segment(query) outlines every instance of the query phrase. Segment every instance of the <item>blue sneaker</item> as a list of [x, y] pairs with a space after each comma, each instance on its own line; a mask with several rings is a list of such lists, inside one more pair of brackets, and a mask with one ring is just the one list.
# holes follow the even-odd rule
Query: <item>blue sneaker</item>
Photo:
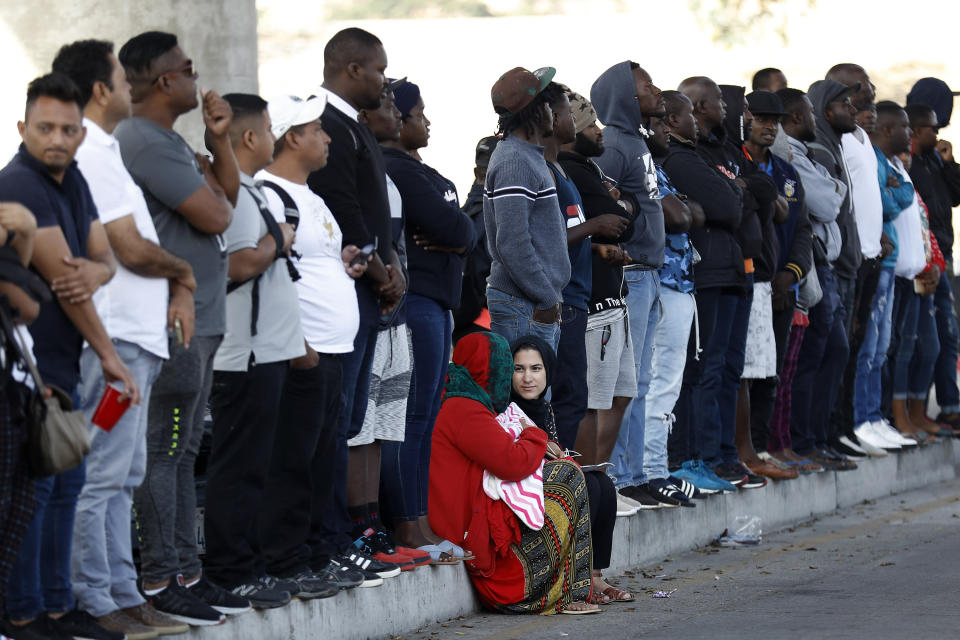
[[680, 469], [673, 472], [672, 476], [693, 485], [702, 493], [707, 495], [716, 493], [721, 490], [719, 486], [715, 486], [707, 477], [698, 471], [697, 466], [697, 461], [693, 460], [688, 460], [683, 463]]
[[736, 485], [732, 483], [722, 479], [715, 473], [713, 469], [708, 466], [701, 460], [697, 460], [696, 463], [698, 471], [717, 487], [719, 491], [726, 492], [735, 492], [738, 490]]

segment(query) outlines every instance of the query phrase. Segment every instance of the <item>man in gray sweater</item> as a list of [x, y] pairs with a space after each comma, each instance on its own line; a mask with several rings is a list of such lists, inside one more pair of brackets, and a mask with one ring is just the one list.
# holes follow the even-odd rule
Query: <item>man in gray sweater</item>
[[544, 160], [542, 141], [553, 133], [553, 120], [549, 91], [544, 91], [556, 72], [553, 68], [543, 68], [533, 72], [518, 67], [507, 72], [494, 84], [491, 94], [494, 109], [500, 116], [499, 131], [504, 137], [491, 156], [484, 187], [483, 210], [488, 249], [491, 257], [491, 271], [487, 281], [487, 299], [491, 320], [491, 330], [511, 341], [520, 336], [531, 334], [541, 337], [556, 349], [560, 333], [559, 319], [562, 290], [571, 278], [564, 219], [560, 211], [553, 177]]

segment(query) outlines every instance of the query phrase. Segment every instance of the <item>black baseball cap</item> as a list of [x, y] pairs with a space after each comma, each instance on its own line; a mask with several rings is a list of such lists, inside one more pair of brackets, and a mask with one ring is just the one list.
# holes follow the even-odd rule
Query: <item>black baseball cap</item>
[[750, 112], [756, 115], [773, 115], [780, 116], [785, 115], [781, 99], [774, 93], [762, 90], [757, 90], [747, 95], [746, 98]]
[[492, 153], [501, 139], [497, 136], [489, 136], [481, 139], [478, 143], [476, 149], [475, 163], [477, 167], [484, 167], [488, 166]]

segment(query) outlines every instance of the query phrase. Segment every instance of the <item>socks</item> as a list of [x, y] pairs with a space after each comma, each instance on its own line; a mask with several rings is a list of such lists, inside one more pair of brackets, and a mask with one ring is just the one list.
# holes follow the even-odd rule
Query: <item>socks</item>
[[385, 528], [380, 518], [380, 508], [378, 502], [371, 502], [366, 505], [366, 509], [369, 515], [369, 523], [371, 527], [380, 530], [384, 530]]

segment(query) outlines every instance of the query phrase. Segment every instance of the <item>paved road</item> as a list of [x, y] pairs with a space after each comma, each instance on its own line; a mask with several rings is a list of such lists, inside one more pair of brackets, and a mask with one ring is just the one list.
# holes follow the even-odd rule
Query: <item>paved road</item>
[[[602, 614], [586, 616], [548, 616], [526, 617], [480, 615], [428, 627], [394, 639], [451, 640], [485, 639], [510, 640], [577, 638], [608, 640], [636, 638], [660, 639], [759, 640], [786, 638], [791, 640], [908, 638], [913, 639], [960, 638], [960, 479], [872, 502], [786, 530], [765, 535], [761, 547], [724, 549], [705, 548], [672, 557], [614, 581], [639, 596], [636, 603], [605, 606]], [[676, 589], [669, 599], [652, 599], [652, 591]]]

